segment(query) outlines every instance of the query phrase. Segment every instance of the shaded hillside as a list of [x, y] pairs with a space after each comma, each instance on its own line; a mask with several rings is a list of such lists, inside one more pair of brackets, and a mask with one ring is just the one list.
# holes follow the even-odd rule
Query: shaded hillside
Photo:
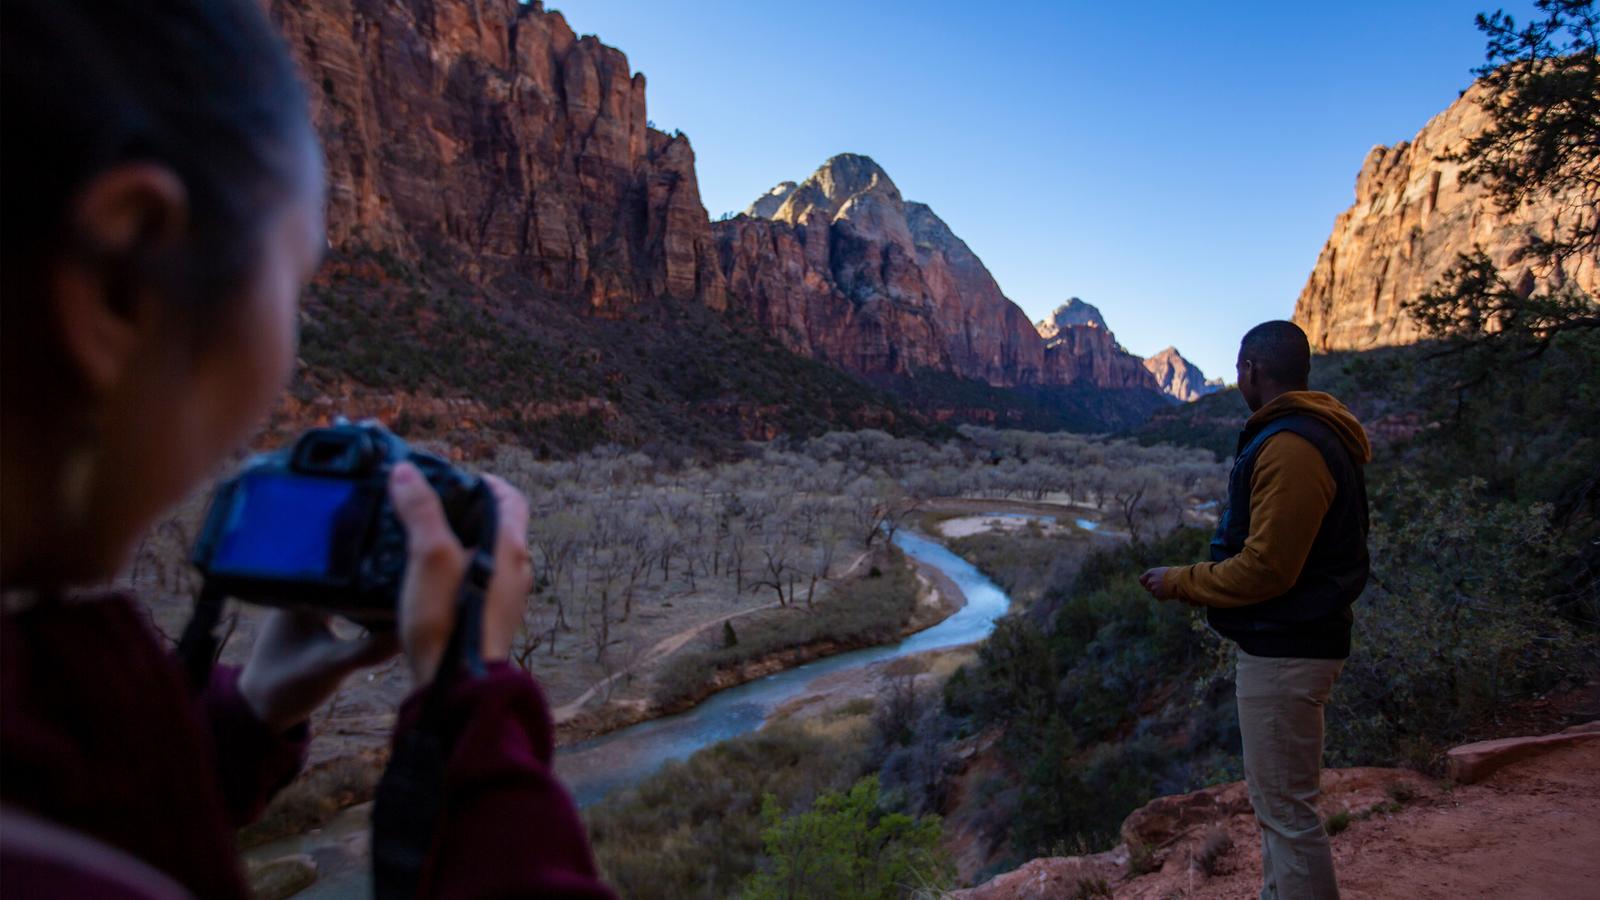
[[661, 301], [643, 302], [622, 315], [600, 319], [552, 302], [530, 323], [526, 303], [484, 293], [450, 272], [430, 275], [390, 254], [336, 253], [303, 303], [299, 371], [264, 440], [283, 440], [294, 430], [341, 414], [379, 417], [407, 436], [442, 439], [466, 455], [488, 454], [499, 441], [519, 442], [541, 453], [563, 453], [613, 441], [671, 456], [686, 450], [730, 450], [741, 440], [869, 427], [905, 435], [943, 436], [954, 433], [907, 409], [904, 403], [832, 367], [794, 356], [755, 330], [705, 307]]

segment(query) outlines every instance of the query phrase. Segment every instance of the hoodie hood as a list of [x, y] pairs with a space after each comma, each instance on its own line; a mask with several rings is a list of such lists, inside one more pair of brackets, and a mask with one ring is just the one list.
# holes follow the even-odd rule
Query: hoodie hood
[[1312, 414], [1330, 427], [1349, 451], [1354, 461], [1362, 465], [1369, 463], [1372, 457], [1371, 445], [1361, 424], [1343, 404], [1331, 395], [1321, 391], [1291, 391], [1281, 395], [1265, 405], [1250, 417], [1246, 428], [1254, 428], [1293, 413]]

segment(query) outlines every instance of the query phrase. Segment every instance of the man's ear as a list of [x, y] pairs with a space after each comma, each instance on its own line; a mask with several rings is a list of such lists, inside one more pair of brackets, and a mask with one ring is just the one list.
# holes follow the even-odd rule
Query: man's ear
[[109, 392], [125, 376], [141, 345], [152, 333], [161, 300], [151, 277], [159, 257], [174, 250], [184, 238], [189, 213], [187, 193], [180, 179], [167, 167], [151, 163], [133, 163], [115, 167], [95, 177], [74, 198], [68, 220], [74, 251], [64, 255], [52, 268], [50, 299], [62, 346], [91, 394]]

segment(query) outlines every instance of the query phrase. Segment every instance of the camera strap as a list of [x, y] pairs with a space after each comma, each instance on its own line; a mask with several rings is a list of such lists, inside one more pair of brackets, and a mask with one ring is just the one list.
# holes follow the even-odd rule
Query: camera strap
[[450, 748], [445, 719], [447, 697], [463, 676], [480, 677], [486, 673], [481, 644], [484, 601], [494, 571], [495, 515], [491, 504], [483, 544], [474, 550], [457, 594], [455, 623], [434, 679], [425, 692], [418, 724], [400, 736], [377, 789], [372, 817], [373, 897], [377, 900], [400, 900], [417, 897], [421, 874], [431, 850], [443, 805], [445, 768]]
[[198, 693], [206, 688], [218, 651], [218, 641], [215, 630], [220, 619], [226, 598], [221, 591], [207, 584], [203, 586], [196, 600], [193, 615], [183, 631], [176, 650], [176, 654], [193, 690]]

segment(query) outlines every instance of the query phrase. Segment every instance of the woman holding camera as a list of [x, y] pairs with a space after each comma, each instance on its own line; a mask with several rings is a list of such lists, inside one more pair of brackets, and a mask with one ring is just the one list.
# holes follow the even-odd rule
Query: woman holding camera
[[[3, 0], [0, 10], [0, 92], [3, 96], [3, 320], [0, 324], [0, 588], [0, 892], [8, 896], [246, 897], [232, 834], [299, 770], [308, 738], [307, 717], [350, 673], [402, 651], [418, 686], [433, 682], [454, 622], [454, 600], [467, 560], [429, 486], [412, 465], [396, 466], [389, 489], [407, 532], [409, 560], [396, 636], [340, 640], [315, 616], [273, 612], [242, 671], [218, 666], [205, 688], [192, 690], [130, 598], [72, 596], [68, 590], [109, 580], [124, 566], [140, 533], [214, 473], [258, 428], [293, 370], [298, 298], [325, 249], [321, 155], [292, 63], [254, 0]], [[481, 639], [488, 674], [455, 682], [442, 707], [449, 741], [440, 818], [417, 885], [418, 896], [606, 896], [573, 803], [551, 773], [552, 733], [547, 704], [533, 680], [505, 664], [532, 573], [525, 545], [527, 503], [513, 488], [491, 478], [500, 510], [494, 579], [487, 593]], [[397, 735], [416, 723], [416, 698], [402, 707]]]

